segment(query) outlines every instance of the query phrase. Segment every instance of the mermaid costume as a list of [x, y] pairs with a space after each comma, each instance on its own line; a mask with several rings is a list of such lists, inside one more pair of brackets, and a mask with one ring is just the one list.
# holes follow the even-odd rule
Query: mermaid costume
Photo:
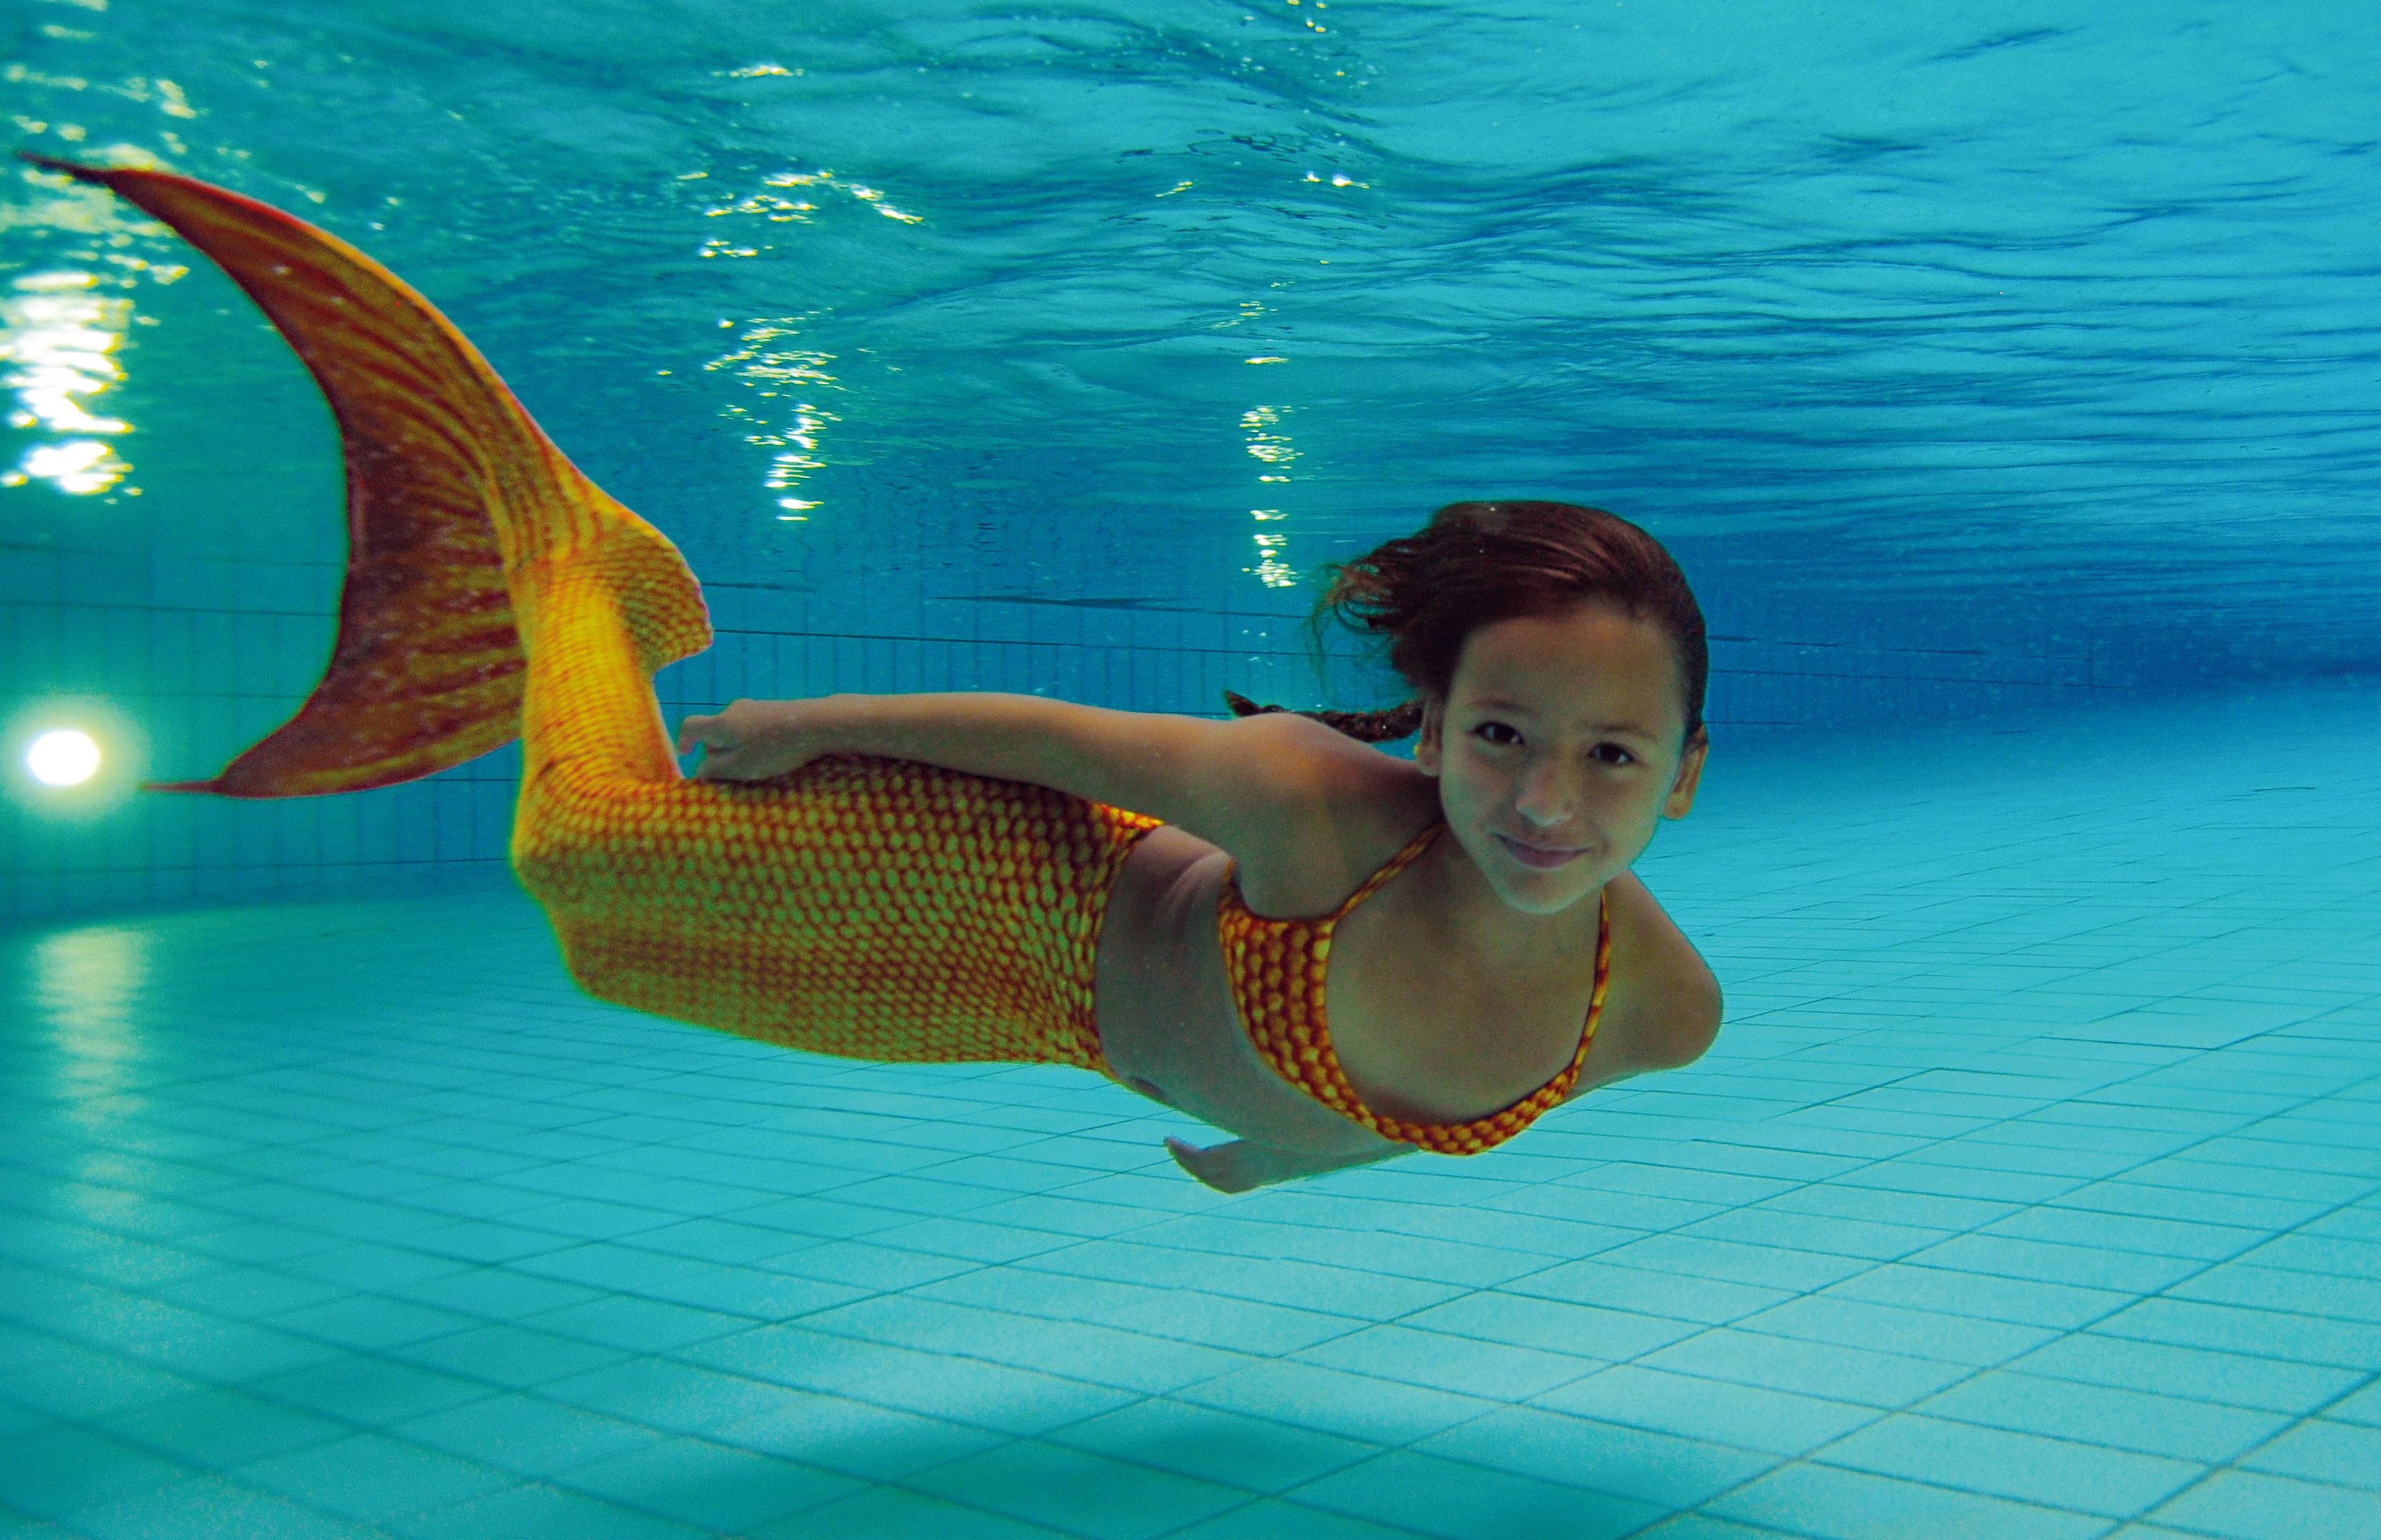
[[[522, 738], [525, 765], [510, 848], [515, 872], [552, 921], [570, 974], [591, 994], [626, 1006], [812, 1051], [880, 1061], [1047, 1061], [1106, 1072], [1093, 1016], [1094, 960], [1108, 897], [1133, 846], [1158, 820], [1050, 789], [906, 761], [836, 755], [767, 783], [690, 781], [681, 775], [650, 682], [660, 668], [707, 648], [711, 631], [696, 579], [662, 533], [602, 491], [554, 446], [470, 343], [419, 295], [353, 247], [267, 205], [171, 173], [36, 163], [112, 189], [183, 235], [251, 296], [298, 353], [328, 397], [345, 451], [350, 552], [333, 655], [324, 678], [295, 716], [211, 779], [153, 789], [275, 798], [363, 790], [421, 778]], [[1331, 1049], [1322, 1006], [1332, 927], [1426, 847], [1434, 829], [1401, 852], [1331, 917], [1284, 921], [1252, 915], [1227, 882], [1218, 934], [1240, 1016], [1263, 1059], [1294, 1085], [1384, 1136], [1447, 1153], [1472, 1153], [1508, 1138], [1571, 1091], [1600, 1013], [1609, 964], [1609, 916], [1601, 928], [1592, 1006], [1570, 1066], [1529, 1097], [1473, 1122], [1432, 1125], [1375, 1117], [1349, 1085]]]

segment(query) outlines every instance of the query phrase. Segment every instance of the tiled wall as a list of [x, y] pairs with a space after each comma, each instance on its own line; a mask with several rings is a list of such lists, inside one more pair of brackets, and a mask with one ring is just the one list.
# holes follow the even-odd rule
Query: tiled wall
[[[216, 897], [502, 861], [518, 762], [510, 749], [417, 784], [351, 796], [262, 803], [139, 794], [125, 778], [202, 778], [281, 721], [302, 697], [327, 655], [341, 554], [336, 523], [302, 541], [199, 555], [128, 516], [117, 544], [148, 543], [147, 552], [18, 545], [0, 562], [0, 721], [6, 723], [6, 800], [0, 803], [0, 919]], [[662, 697], [671, 715], [737, 697], [837, 690], [1010, 689], [1150, 709], [1217, 712], [1223, 688], [1300, 705], [1318, 697], [1294, 590], [1269, 612], [1233, 614], [1171, 599], [1124, 608], [929, 598], [924, 579], [895, 568], [843, 594], [724, 584], [712, 590], [717, 645], [663, 676]], [[1929, 718], [2073, 702], [2092, 693], [2093, 665], [2080, 658], [1739, 638], [1716, 612], [1712, 718], [1722, 743], [1771, 726]], [[22, 749], [34, 730], [83, 724], [110, 748], [115, 783], [95, 795], [44, 794], [23, 772]], [[690, 549], [700, 571], [732, 572], [736, 563]]]

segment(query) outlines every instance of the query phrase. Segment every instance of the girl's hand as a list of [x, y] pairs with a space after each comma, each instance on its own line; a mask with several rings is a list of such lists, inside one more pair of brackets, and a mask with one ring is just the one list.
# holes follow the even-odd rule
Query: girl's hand
[[1223, 1193], [1239, 1194], [1287, 1179], [1292, 1173], [1278, 1170], [1277, 1151], [1252, 1141], [1239, 1140], [1202, 1149], [1178, 1138], [1167, 1137], [1164, 1145], [1182, 1169], [1207, 1186]]
[[1336, 1155], [1292, 1151], [1245, 1139], [1203, 1148], [1171, 1136], [1165, 1140], [1166, 1147], [1185, 1171], [1210, 1187], [1227, 1194], [1238, 1194], [1285, 1182], [1374, 1163], [1412, 1153], [1413, 1146], [1377, 1140], [1374, 1146]]
[[706, 753], [693, 779], [748, 782], [766, 780], [785, 775], [836, 749], [825, 734], [824, 702], [812, 699], [764, 701], [739, 699], [712, 716], [692, 715], [682, 720], [676, 748], [681, 756], [701, 746]]

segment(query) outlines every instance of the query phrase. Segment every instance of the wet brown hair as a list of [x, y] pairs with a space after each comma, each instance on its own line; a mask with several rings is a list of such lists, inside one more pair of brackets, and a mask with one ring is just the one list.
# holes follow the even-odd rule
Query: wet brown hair
[[[1440, 508], [1423, 529], [1331, 569], [1313, 619], [1318, 629], [1335, 623], [1368, 637], [1387, 639], [1386, 660], [1417, 697], [1385, 712], [1304, 712], [1364, 741], [1385, 742], [1409, 735], [1421, 726], [1423, 697], [1446, 697], [1465, 641], [1478, 629], [1500, 621], [1560, 613], [1586, 602], [1606, 601], [1659, 627], [1673, 645], [1683, 685], [1687, 741], [1702, 734], [1709, 658], [1703, 616], [1679, 567], [1661, 544], [1635, 524], [1600, 509], [1547, 501], [1461, 502]], [[1227, 693], [1227, 701], [1237, 715], [1278, 710]]]

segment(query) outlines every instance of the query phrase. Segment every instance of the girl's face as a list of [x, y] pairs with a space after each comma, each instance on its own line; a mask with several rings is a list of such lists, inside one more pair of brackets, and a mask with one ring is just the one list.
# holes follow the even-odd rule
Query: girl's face
[[1414, 761], [1439, 781], [1441, 804], [1452, 833], [1504, 903], [1530, 915], [1554, 915], [1595, 893], [1646, 849], [1660, 818], [1682, 818], [1691, 806], [1707, 746], [1702, 736], [1683, 744], [1682, 683], [1673, 648], [1661, 628], [1608, 603], [1592, 602], [1557, 615], [1505, 620], [1482, 627], [1466, 640], [1446, 698], [1429, 703]]

